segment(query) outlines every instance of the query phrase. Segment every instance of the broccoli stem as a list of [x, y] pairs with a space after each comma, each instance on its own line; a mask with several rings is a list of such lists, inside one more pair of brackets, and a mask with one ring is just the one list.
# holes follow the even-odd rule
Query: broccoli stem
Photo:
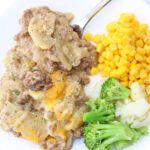
[[114, 114], [110, 113], [112, 112], [108, 110], [109, 111], [93, 111], [85, 113], [83, 117], [83, 121], [86, 122], [90, 122], [99, 121], [103, 122], [110, 121], [114, 119]]

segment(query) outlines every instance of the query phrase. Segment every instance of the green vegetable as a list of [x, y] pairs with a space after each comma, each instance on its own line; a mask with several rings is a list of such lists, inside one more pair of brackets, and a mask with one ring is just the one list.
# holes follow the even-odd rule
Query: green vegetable
[[115, 147], [118, 149], [119, 149], [130, 144], [139, 139], [140, 136], [148, 132], [146, 128], [140, 129], [134, 129], [129, 126], [130, 125], [120, 123], [120, 122], [115, 121], [107, 124], [101, 124], [100, 122], [90, 123], [84, 126], [83, 133], [84, 138], [84, 142], [89, 149], [90, 150], [109, 150], [113, 148], [111, 147]]
[[99, 98], [95, 100], [91, 100], [86, 104], [91, 108], [90, 112], [86, 112], [83, 116], [83, 120], [85, 123], [83, 130], [84, 142], [89, 149], [90, 150], [111, 150], [114, 148], [118, 150], [119, 150], [131, 144], [139, 139], [142, 135], [147, 135], [148, 131], [147, 127], [137, 128], [138, 129], [131, 128], [129, 124], [124, 124], [118, 121], [115, 121], [115, 102], [118, 100], [123, 100], [129, 96], [131, 91], [119, 83], [116, 79], [112, 78], [110, 78], [106, 80], [102, 86], [101, 93]]
[[149, 134], [148, 133], [148, 128], [146, 127], [143, 127], [139, 128], [134, 128], [136, 129], [132, 128], [133, 134], [134, 132], [134, 136], [132, 140], [133, 141], [127, 141], [127, 140], [116, 142], [115, 145], [116, 149], [118, 150], [122, 149], [131, 144], [135, 142], [140, 139], [141, 136]]
[[108, 78], [104, 83], [102, 86], [101, 93], [100, 97], [103, 99], [110, 101], [123, 100], [126, 98], [130, 95], [130, 90], [122, 85], [123, 84], [118, 83], [120, 82], [114, 78]]
[[114, 120], [115, 114], [115, 110], [114, 105], [102, 99], [96, 99], [95, 101], [93, 100], [87, 102], [87, 104], [91, 109], [91, 111], [89, 112], [84, 113], [83, 120], [83, 121], [89, 123], [87, 122], [101, 121], [99, 122], [103, 123]]

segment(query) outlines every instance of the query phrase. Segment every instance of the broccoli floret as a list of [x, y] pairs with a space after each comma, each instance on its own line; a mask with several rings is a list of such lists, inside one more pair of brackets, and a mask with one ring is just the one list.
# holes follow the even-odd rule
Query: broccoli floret
[[100, 97], [103, 99], [110, 101], [123, 100], [126, 98], [130, 95], [130, 90], [122, 85], [123, 84], [118, 83], [120, 82], [114, 78], [108, 78], [104, 83], [102, 86], [101, 93]]
[[129, 125], [120, 123], [121, 122], [113, 121], [115, 122], [111, 122], [108, 124], [101, 124], [100, 122], [90, 123], [85, 125], [83, 130], [84, 142], [89, 149], [90, 150], [109, 150], [113, 148], [111, 147], [115, 147], [118, 150], [119, 150], [131, 144], [139, 139], [142, 135], [146, 135], [148, 134], [148, 130], [147, 127], [144, 127], [135, 129], [130, 127]]
[[87, 122], [91, 122], [98, 121], [102, 123], [106, 123], [106, 122], [114, 120], [115, 115], [115, 111], [114, 104], [108, 102], [102, 99], [96, 99], [95, 101], [93, 100], [87, 102], [87, 104], [91, 109], [91, 111], [86, 113], [84, 113], [83, 120], [83, 121], [89, 123]]
[[134, 135], [132, 139], [132, 141], [126, 141], [128, 140], [120, 141], [116, 142], [115, 145], [114, 145], [117, 150], [120, 150], [133, 143], [140, 139], [141, 136], [149, 134], [148, 133], [148, 128], [146, 127], [142, 127], [140, 128], [135, 128], [137, 129], [133, 128], [132, 129], [132, 133], [133, 131]]
[[83, 130], [84, 142], [89, 149], [90, 150], [108, 150], [112, 148], [116, 142], [121, 141], [132, 141], [134, 136], [134, 132], [132, 130], [128, 125], [120, 123], [120, 122], [115, 121], [108, 124], [102, 124], [98, 122], [86, 124]]

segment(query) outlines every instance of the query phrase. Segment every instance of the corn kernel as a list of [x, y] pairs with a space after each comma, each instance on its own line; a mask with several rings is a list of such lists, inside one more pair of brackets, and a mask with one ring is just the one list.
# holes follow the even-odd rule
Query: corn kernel
[[140, 71], [140, 78], [143, 79], [147, 77], [147, 74], [145, 70], [144, 69]]
[[139, 80], [138, 81], [139, 84], [143, 85], [144, 81], [141, 79]]
[[145, 49], [143, 48], [138, 47], [137, 50], [137, 51], [139, 54], [144, 56], [146, 53]]
[[93, 37], [92, 38], [92, 42], [94, 42], [96, 44], [100, 43], [101, 39], [101, 35], [98, 34]]
[[142, 32], [147, 32], [148, 28], [148, 25], [146, 24], [142, 24], [139, 26], [139, 30]]
[[110, 76], [113, 77], [117, 78], [118, 76], [117, 71], [116, 70], [112, 70], [110, 73]]
[[107, 51], [106, 54], [106, 59], [110, 60], [113, 59], [113, 53], [111, 51]]
[[134, 15], [132, 14], [130, 14], [122, 13], [120, 16], [119, 20], [123, 22], [129, 22], [133, 20], [134, 19]]
[[120, 80], [124, 82], [127, 81], [128, 81], [129, 77], [128, 79], [128, 74], [126, 73], [124, 74], [120, 77]]
[[136, 51], [132, 49], [133, 50], [129, 50], [131, 51], [127, 54], [130, 56], [135, 56], [136, 52]]
[[148, 101], [150, 104], [150, 95], [146, 96], [148, 97]]
[[128, 86], [130, 87], [133, 82], [131, 81], [129, 81]]
[[121, 66], [117, 71], [117, 74], [120, 76], [127, 72], [127, 68], [125, 66]]
[[117, 50], [118, 48], [116, 44], [110, 44], [109, 48], [111, 52], [112, 51], [113, 52]]
[[99, 52], [102, 52], [104, 49], [103, 45], [101, 44], [102, 43], [98, 44], [96, 49], [98, 53]]
[[139, 26], [139, 22], [137, 20], [133, 20], [132, 23], [132, 27], [138, 27]]
[[129, 71], [130, 75], [132, 76], [136, 76], [138, 74], [138, 70], [137, 69], [133, 69]]
[[150, 57], [149, 55], [146, 59], [146, 61], [149, 65], [150, 63]]
[[148, 85], [149, 83], [150, 85], [150, 76], [148, 76], [144, 79], [144, 83]]
[[129, 62], [125, 59], [122, 58], [122, 60], [121, 58], [118, 64], [119, 67], [123, 65], [129, 66]]
[[109, 41], [106, 39], [105, 38], [102, 42], [104, 46], [108, 46], [109, 45]]
[[110, 32], [115, 32], [115, 31], [117, 28], [117, 22], [111, 22], [113, 23], [109, 23], [106, 27], [107, 31]]
[[98, 68], [94, 67], [91, 69], [91, 75], [96, 75], [98, 72], [99, 71]]
[[105, 61], [106, 60], [102, 57], [99, 57], [98, 60], [99, 63], [104, 63]]
[[115, 69], [116, 67], [115, 63], [113, 62], [112, 61], [109, 65], [111, 69]]
[[93, 36], [92, 35], [91, 33], [88, 33], [84, 34], [83, 38], [87, 41], [91, 41]]
[[146, 86], [146, 91], [149, 96], [150, 94], [150, 85]]
[[112, 70], [108, 67], [106, 67], [102, 72], [102, 76], [105, 76], [103, 77], [108, 76], [109, 76], [110, 70]]
[[137, 53], [135, 56], [135, 59], [138, 61], [143, 61], [144, 60], [142, 56], [141, 55]]
[[130, 75], [129, 80], [133, 82], [136, 81], [136, 80], [135, 76], [131, 76]]
[[143, 47], [144, 44], [142, 40], [139, 40], [136, 42], [136, 46], [139, 47]]
[[150, 55], [150, 46], [149, 45], [145, 45], [144, 48], [145, 50], [147, 55]]
[[117, 65], [118, 64], [120, 60], [120, 56], [119, 55], [115, 55], [114, 58], [115, 64]]
[[133, 65], [137, 64], [137, 61], [134, 59], [131, 63], [131, 65]]
[[134, 57], [130, 56], [128, 56], [127, 59], [130, 63], [134, 60]]
[[110, 75], [106, 72], [102, 71], [102, 76], [105, 77], [109, 76]]
[[128, 81], [124, 82], [120, 82], [126, 87], [128, 87], [129, 83]]
[[99, 70], [103, 70], [105, 67], [105, 65], [103, 64], [98, 64], [98, 68]]

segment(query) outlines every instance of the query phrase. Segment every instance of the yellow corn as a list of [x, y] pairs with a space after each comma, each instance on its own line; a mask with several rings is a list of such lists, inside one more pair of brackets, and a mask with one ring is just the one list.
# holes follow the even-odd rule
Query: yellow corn
[[102, 44], [100, 42], [97, 46], [96, 50], [98, 51], [96, 52], [102, 52], [104, 48]]
[[143, 79], [147, 77], [147, 74], [145, 70], [144, 69], [140, 71], [140, 78]]
[[121, 82], [123, 85], [127, 87], [129, 84], [129, 82], [127, 81], [123, 82]]
[[149, 85], [146, 87], [146, 91], [149, 96], [150, 94], [150, 85]]
[[98, 71], [98, 67], [93, 67], [91, 70], [91, 75], [96, 75], [97, 74], [99, 70]]
[[93, 36], [92, 35], [91, 33], [88, 33], [84, 34], [83, 38], [88, 41], [91, 41]]
[[150, 104], [150, 95], [148, 95], [148, 101]]
[[[109, 23], [106, 27], [108, 34], [104, 35], [96, 35], [90, 40], [96, 44], [97, 51], [99, 54], [98, 59], [98, 63], [97, 67], [95, 67], [90, 71], [94, 74], [98, 73], [98, 69], [102, 74], [102, 76], [106, 76], [104, 77], [110, 76], [114, 77], [120, 80], [125, 86], [130, 86], [133, 82], [137, 81], [141, 84], [145, 84], [146, 87], [150, 85], [150, 42], [149, 38], [150, 36], [150, 32], [148, 29], [148, 25], [144, 24], [140, 24], [133, 14], [128, 14], [125, 13], [121, 14], [119, 19], [120, 20]], [[124, 76], [126, 75], [127, 77]]]
[[92, 37], [92, 42], [94, 42], [96, 44], [100, 43], [101, 39], [101, 35], [98, 34]]

